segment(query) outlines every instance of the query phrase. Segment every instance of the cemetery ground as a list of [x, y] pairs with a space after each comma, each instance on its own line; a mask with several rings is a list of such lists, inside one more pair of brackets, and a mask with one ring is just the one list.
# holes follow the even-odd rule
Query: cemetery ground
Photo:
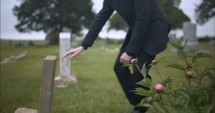
[[[72, 72], [77, 75], [78, 83], [64, 88], [54, 88], [53, 100], [52, 109], [53, 113], [128, 113], [132, 110], [132, 106], [128, 102], [123, 92], [113, 71], [113, 66], [118, 52], [114, 52], [111, 50], [117, 50], [120, 46], [121, 45], [114, 44], [106, 45], [106, 49], [102, 49], [101, 43], [97, 41], [92, 48], [90, 48], [82, 54], [74, 59], [71, 66]], [[34, 109], [38, 109], [39, 96], [40, 92], [42, 68], [42, 60], [48, 55], [58, 55], [58, 46], [46, 46], [18, 47], [14, 47], [8, 46], [8, 41], [1, 41], [1, 51], [0, 60], [2, 60], [6, 57], [12, 55], [16, 55], [21, 53], [26, 50], [28, 53], [27, 57], [24, 58], [15, 62], [10, 62], [6, 64], [0, 64], [1, 80], [1, 113], [14, 113], [15, 110], [20, 107], [30, 108]], [[169, 45], [165, 51], [158, 55], [156, 59], [161, 59], [159, 58], [166, 57], [158, 65], [159, 68], [163, 77], [167, 77], [170, 76], [176, 80], [176, 87], [183, 83], [184, 79], [184, 73], [175, 69], [166, 67], [168, 64], [180, 62], [175, 52], [172, 51], [173, 46]], [[214, 66], [214, 56], [211, 58], [201, 59], [199, 64], [207, 66]], [[210, 45], [206, 42], [202, 42], [204, 43], [200, 43], [200, 48], [206, 50], [214, 51], [214, 45]], [[155, 83], [159, 81], [159, 77], [152, 68], [150, 71], [152, 78]], [[59, 71], [59, 61], [56, 68], [56, 76]], [[153, 113], [153, 110], [149, 110], [149, 113]]]

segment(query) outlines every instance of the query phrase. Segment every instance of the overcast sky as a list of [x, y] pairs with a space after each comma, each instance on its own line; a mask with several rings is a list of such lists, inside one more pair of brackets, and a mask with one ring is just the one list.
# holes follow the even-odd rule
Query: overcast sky
[[[0, 23], [1, 21], [1, 38], [4, 39], [37, 39], [41, 40], [45, 38], [45, 34], [42, 32], [20, 33], [18, 32], [17, 31], [14, 27], [15, 26], [17, 22], [16, 18], [13, 14], [12, 12], [12, 8], [16, 5], [20, 3], [20, 0], [1, 0], [1, 18]], [[195, 19], [195, 15], [194, 10], [196, 5], [200, 4], [202, 0], [182, 0], [180, 7], [184, 12], [187, 15], [191, 18], [192, 23], [196, 23]], [[213, 36], [215, 35], [214, 30], [215, 30], [214, 25], [215, 25], [214, 20], [214, 18], [202, 26], [198, 25], [197, 26], [197, 35], [200, 36], [204, 36], [206, 35]], [[123, 38], [125, 34], [123, 31], [119, 31], [117, 32], [112, 30], [111, 32], [107, 32], [106, 28], [108, 27], [106, 26], [105, 26], [100, 34], [100, 36], [104, 37], [108, 37]], [[103, 0], [92, 0], [94, 4], [93, 8], [95, 12], [97, 12], [101, 9]], [[179, 37], [181, 34], [182, 36], [182, 32], [178, 32]]]

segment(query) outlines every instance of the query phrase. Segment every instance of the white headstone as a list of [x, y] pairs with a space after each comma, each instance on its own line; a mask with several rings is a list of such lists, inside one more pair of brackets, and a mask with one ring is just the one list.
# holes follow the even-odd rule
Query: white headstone
[[58, 75], [65, 77], [69, 77], [71, 74], [70, 62], [71, 62], [70, 58], [68, 57], [63, 58], [63, 55], [70, 49], [71, 45], [70, 38], [71, 38], [71, 34], [69, 33], [60, 33], [60, 74]]
[[63, 57], [66, 52], [71, 49], [71, 33], [65, 32], [61, 32], [59, 38], [60, 36], [60, 50], [59, 52], [60, 56], [59, 54], [60, 64], [60, 69], [59, 76], [56, 76], [55, 79], [55, 83], [57, 87], [65, 87], [69, 85], [70, 84], [76, 83], [78, 82], [75, 75], [73, 74], [72, 76], [71, 71], [71, 61], [70, 57]]
[[185, 51], [189, 52], [194, 51], [199, 49], [199, 44], [197, 40], [196, 29], [196, 24], [193, 24], [189, 22], [185, 22], [184, 24], [183, 22], [183, 37], [182, 39], [184, 43], [187, 39], [187, 43], [184, 49], [184, 51]]

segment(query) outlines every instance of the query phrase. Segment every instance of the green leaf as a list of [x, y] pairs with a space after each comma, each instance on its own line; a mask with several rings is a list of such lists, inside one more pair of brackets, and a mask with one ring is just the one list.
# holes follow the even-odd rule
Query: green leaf
[[143, 80], [136, 83], [139, 85], [140, 85], [150, 88], [151, 86], [151, 82], [149, 78], [145, 78], [147, 79], [143, 79]]
[[144, 104], [139, 104], [135, 107], [151, 107], [151, 105], [147, 103], [142, 103]]
[[198, 94], [194, 94], [194, 93], [190, 95], [190, 101], [193, 103], [197, 103], [200, 96]]
[[178, 64], [171, 64], [166, 66], [169, 67], [177, 69], [184, 71], [186, 70], [184, 67]]
[[169, 77], [168, 78], [162, 81], [161, 84], [165, 86], [169, 83], [170, 83], [174, 80]]
[[198, 52], [196, 56], [199, 58], [207, 57], [211, 57], [211, 55], [207, 53], [202, 52]]
[[147, 75], [146, 63], [143, 63], [145, 64], [141, 67], [143, 68], [141, 69], [145, 77], [145, 75]]
[[186, 46], [188, 41], [189, 37], [185, 40], [185, 42], [184, 46]]
[[183, 46], [181, 42], [182, 41], [177, 40], [177, 41], [173, 43], [169, 43], [177, 49], [182, 50]]
[[170, 43], [172, 46], [178, 49], [181, 47], [176, 43]]
[[169, 113], [169, 111], [162, 105], [164, 104], [157, 104], [158, 106], [159, 111], [162, 113]]
[[128, 63], [126, 63], [122, 65], [124, 66], [122, 67], [130, 67], [132, 65]]
[[203, 58], [207, 57], [212, 58], [210, 57], [212, 56], [207, 53], [202, 52], [198, 52], [197, 54], [193, 56], [192, 61], [192, 63], [196, 62], [199, 58]]
[[208, 105], [204, 106], [201, 110], [201, 113], [211, 113], [214, 106], [215, 105]]
[[182, 89], [177, 90], [180, 92], [180, 96], [181, 95], [187, 99], [188, 102], [190, 100], [190, 96], [189, 93]]
[[143, 96], [147, 96], [147, 97], [152, 95], [152, 93], [147, 91], [148, 90], [146, 90], [142, 88], [137, 88], [134, 90], [135, 94], [137, 94]]
[[147, 103], [143, 104], [144, 107], [151, 107], [151, 105]]
[[187, 59], [187, 55], [183, 50], [179, 50], [177, 53], [178, 57], [183, 61], [185, 61]]
[[159, 59], [158, 58], [157, 63], [158, 63], [162, 61], [165, 57], [163, 57]]

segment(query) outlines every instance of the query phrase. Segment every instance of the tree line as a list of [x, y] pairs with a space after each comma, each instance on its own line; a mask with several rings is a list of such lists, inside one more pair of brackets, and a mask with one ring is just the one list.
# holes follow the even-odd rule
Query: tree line
[[[20, 0], [21, 4], [14, 6], [13, 11], [14, 14], [17, 18], [18, 22], [14, 27], [20, 32], [43, 31], [47, 34], [46, 39], [49, 40], [50, 44], [58, 44], [59, 39], [57, 35], [65, 29], [70, 29], [75, 35], [81, 35], [81, 31], [85, 28], [89, 28], [96, 14], [94, 12], [92, 8], [93, 4], [91, 0]], [[183, 22], [191, 20], [179, 7], [181, 0], [159, 0], [162, 8], [167, 18], [167, 19], [171, 26], [172, 30], [178, 29], [182, 27]], [[196, 10], [197, 21], [199, 24], [203, 24], [207, 22], [210, 18], [214, 17], [215, 13], [215, 0], [203, 0], [201, 4], [196, 7], [195, 12]], [[110, 24], [108, 29], [124, 30], [128, 29], [126, 24], [119, 15], [114, 13], [109, 21]]]

